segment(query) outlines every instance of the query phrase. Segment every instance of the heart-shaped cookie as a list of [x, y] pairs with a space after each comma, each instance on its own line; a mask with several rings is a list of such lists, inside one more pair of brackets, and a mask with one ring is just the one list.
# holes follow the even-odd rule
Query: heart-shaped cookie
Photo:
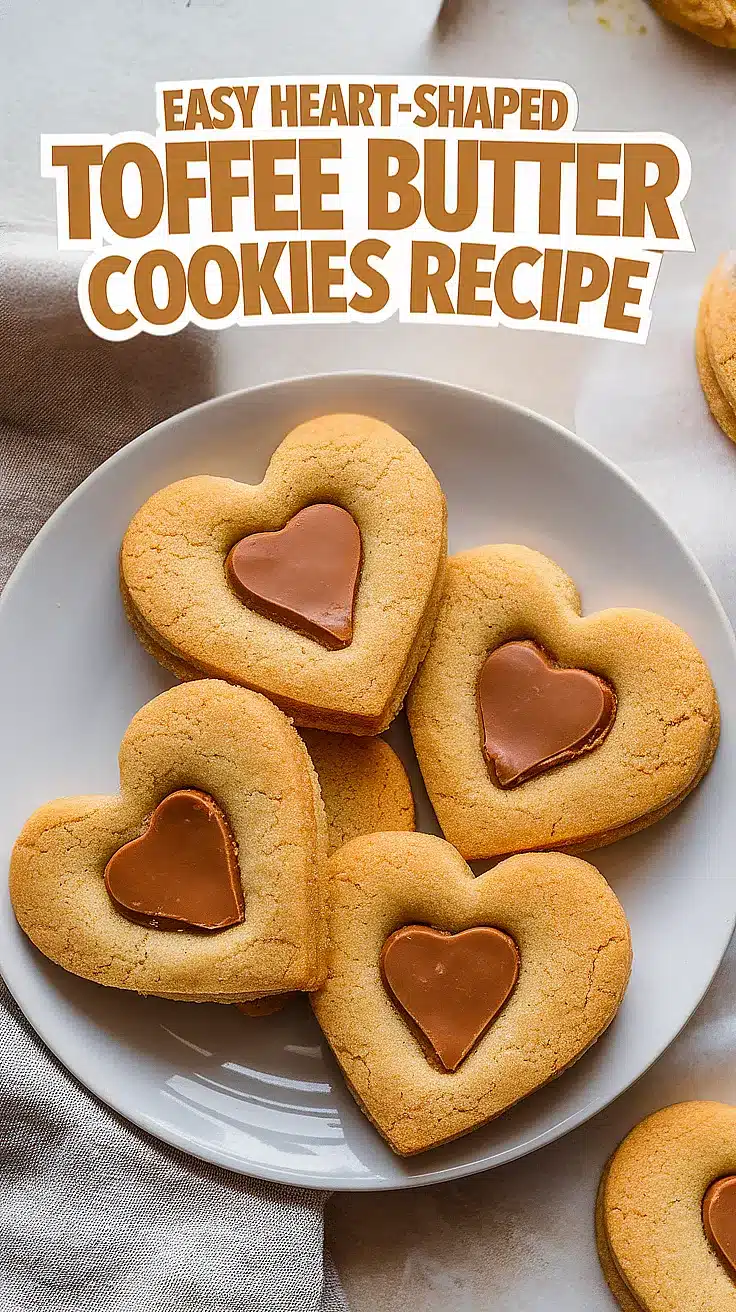
[[717, 700], [707, 666], [687, 634], [665, 618], [640, 609], [611, 609], [582, 617], [574, 584], [554, 562], [525, 547], [504, 545], [478, 548], [451, 558], [431, 646], [408, 697], [408, 712], [413, 741], [427, 788], [445, 837], [469, 859], [484, 859], [523, 850], [560, 849], [586, 850], [609, 843], [656, 821], [680, 803], [708, 770], [720, 731]]
[[68, 970], [102, 984], [186, 1000], [230, 1001], [315, 987], [323, 976], [322, 885], [327, 833], [318, 783], [304, 744], [284, 715], [263, 696], [219, 681], [201, 681], [175, 687], [141, 708], [120, 743], [120, 795], [63, 798], [44, 805], [28, 820], [15, 845], [10, 866], [10, 896], [20, 925], [43, 954]]
[[[128, 617], [147, 650], [182, 679], [212, 675], [262, 691], [303, 726], [369, 735], [381, 732], [396, 714], [427, 645], [436, 612], [446, 556], [446, 514], [443, 494], [430, 468], [407, 439], [383, 423], [365, 416], [331, 415], [309, 421], [292, 431], [275, 451], [263, 481], [258, 487], [207, 476], [188, 478], [151, 496], [129, 525], [121, 550], [121, 588]], [[342, 555], [318, 548], [327, 520], [341, 529]], [[307, 524], [310, 552], [290, 552], [285, 570], [283, 548], [302, 535]], [[347, 615], [351, 581], [355, 601]]]
[[[413, 1154], [460, 1136], [494, 1118], [573, 1064], [610, 1024], [620, 1004], [628, 980], [631, 958], [629, 930], [623, 910], [603, 876], [582, 860], [557, 853], [527, 854], [509, 859], [476, 879], [459, 854], [443, 840], [423, 834], [374, 834], [354, 839], [329, 858], [330, 943], [327, 980], [312, 998], [315, 1013], [359, 1104], [397, 1153]], [[461, 941], [465, 932], [488, 928], [508, 937], [519, 951], [519, 979], [492, 1019], [487, 1009], [482, 1034], [467, 1048], [472, 1026], [465, 1026], [458, 1044], [467, 1052], [451, 1072], [428, 1052], [405, 1005], [423, 997], [435, 1004], [443, 990], [426, 982], [426, 958], [419, 962], [411, 999], [405, 982], [399, 989], [401, 1006], [387, 984], [380, 960], [397, 931], [423, 926]], [[475, 955], [471, 972], [474, 989], [484, 968]], [[452, 1004], [452, 1035], [458, 1037], [457, 993]], [[508, 987], [510, 958], [506, 951], [500, 973]], [[496, 1003], [504, 990], [495, 987]]]
[[688, 1102], [665, 1108], [641, 1122], [621, 1144], [603, 1172], [596, 1210], [596, 1233], [601, 1264], [613, 1294], [626, 1312], [734, 1312], [736, 1297], [736, 1107], [714, 1102]]
[[155, 928], [218, 931], [244, 921], [244, 901], [236, 846], [225, 816], [211, 797], [197, 790], [181, 789], [167, 795], [155, 809], [143, 833], [116, 851], [105, 867], [105, 882], [108, 893], [117, 909], [130, 920]]
[[458, 1067], [500, 1011], [516, 984], [519, 967], [518, 948], [509, 936], [492, 927], [479, 926], [453, 934], [417, 925], [403, 927], [390, 936], [381, 952], [381, 970], [386, 987], [423, 1034], [444, 1068], [452, 1072]]

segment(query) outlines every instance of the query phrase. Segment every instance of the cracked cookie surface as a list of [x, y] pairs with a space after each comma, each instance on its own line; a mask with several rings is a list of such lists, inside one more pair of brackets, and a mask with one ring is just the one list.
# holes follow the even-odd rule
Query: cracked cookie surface
[[[151, 701], [134, 717], [120, 744], [120, 795], [62, 798], [45, 804], [28, 820], [16, 842], [11, 859], [10, 892], [15, 914], [23, 930], [46, 956], [69, 971], [105, 985], [194, 1001], [226, 1001], [315, 987], [323, 976], [322, 885], [328, 835], [317, 778], [304, 744], [284, 714], [259, 694], [218, 681], [205, 680], [175, 687]], [[120, 914], [107, 894], [103, 874], [110, 856], [145, 830], [147, 819], [163, 798], [180, 789], [197, 789], [214, 798], [225, 814], [236, 844], [245, 905], [245, 922], [213, 934], [164, 931], [135, 924]]]
[[703, 1198], [712, 1182], [736, 1173], [736, 1108], [725, 1104], [705, 1101], [676, 1104], [652, 1115], [635, 1127], [615, 1152], [603, 1173], [596, 1206], [596, 1231], [600, 1261], [609, 1286], [624, 1312], [732, 1312], [736, 1307], [736, 1286], [705, 1235], [702, 1217]]
[[[715, 691], [705, 662], [685, 632], [662, 616], [637, 609], [610, 609], [583, 616], [575, 585], [559, 566], [536, 551], [515, 544], [480, 547], [450, 558], [431, 646], [411, 690], [407, 707], [412, 736], [426, 786], [445, 837], [468, 859], [483, 859], [524, 850], [553, 849], [588, 850], [610, 843], [656, 821], [680, 803], [708, 770], [718, 741], [719, 715]], [[611, 684], [617, 703], [615, 719], [605, 739], [588, 752], [510, 788], [502, 788], [492, 779], [483, 752], [477, 700], [478, 674], [490, 651], [518, 638], [539, 644], [562, 667], [586, 670]]]
[[[603, 1033], [617, 1012], [627, 984], [631, 962], [630, 932], [622, 907], [600, 873], [581, 859], [555, 853], [522, 854], [476, 878], [456, 851], [440, 838], [421, 834], [376, 834], [356, 839], [333, 855], [328, 864], [330, 916], [328, 973], [324, 985], [311, 997], [314, 1011], [358, 1103], [397, 1154], [411, 1155], [454, 1139], [500, 1115], [513, 1104], [562, 1073]], [[521, 963], [518, 981], [509, 1001], [456, 1071], [449, 1073], [433, 1062], [384, 987], [380, 967], [381, 949], [391, 933], [415, 923], [454, 933], [480, 925], [502, 930], [518, 945]]]
[[[207, 476], [190, 478], [168, 486], [150, 498], [132, 520], [123, 540], [120, 565], [122, 595], [128, 618], [146, 648], [181, 679], [217, 676], [265, 693], [302, 726], [373, 736], [387, 727], [397, 711], [427, 646], [436, 611], [446, 556], [446, 514], [444, 498], [436, 478], [416, 448], [392, 427], [365, 416], [329, 415], [299, 425], [277, 447], [260, 486]], [[250, 535], [281, 530], [302, 508], [319, 503], [341, 506], [356, 520], [362, 539], [362, 567], [355, 603], [352, 641], [340, 650], [328, 650], [312, 639], [247, 607], [226, 581], [225, 561], [233, 545]]]

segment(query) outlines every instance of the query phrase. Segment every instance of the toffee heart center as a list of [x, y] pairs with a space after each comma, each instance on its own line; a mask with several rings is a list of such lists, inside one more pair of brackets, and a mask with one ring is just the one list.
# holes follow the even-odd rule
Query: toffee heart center
[[707, 1237], [732, 1277], [736, 1279], [736, 1176], [729, 1176], [714, 1182], [706, 1192], [703, 1202], [703, 1224]]
[[387, 990], [423, 1033], [446, 1070], [455, 1071], [500, 1011], [515, 987], [519, 970], [519, 952], [513, 938], [495, 928], [483, 926], [451, 934], [421, 924], [400, 928], [388, 938], [381, 952], [381, 972]]
[[354, 604], [362, 560], [361, 537], [357, 524], [350, 514], [339, 506], [318, 503], [301, 510], [279, 531], [252, 534], [236, 543], [227, 557], [226, 572], [231, 588], [241, 600], [264, 616], [305, 634], [331, 649], [345, 648], [352, 641]]
[[128, 919], [152, 928], [167, 930], [193, 929], [207, 931], [220, 930], [244, 921], [244, 902], [235, 842], [223, 812], [207, 794], [193, 789], [182, 789], [169, 794], [155, 809], [144, 833], [115, 852], [108, 862], [105, 871], [105, 882], [108, 894], [118, 911]]
[[513, 640], [490, 652], [481, 669], [476, 690], [483, 736], [483, 752], [501, 788], [514, 786], [555, 766], [571, 760], [598, 745], [610, 730], [616, 714], [616, 699], [612, 687], [601, 678], [585, 670], [557, 667], [544, 651], [531, 642]]

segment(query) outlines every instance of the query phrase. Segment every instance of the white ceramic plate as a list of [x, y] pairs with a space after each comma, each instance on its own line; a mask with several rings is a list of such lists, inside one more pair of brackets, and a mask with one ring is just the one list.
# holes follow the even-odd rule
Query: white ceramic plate
[[[369, 1189], [418, 1185], [477, 1172], [528, 1153], [582, 1123], [628, 1087], [671, 1042], [705, 992], [727, 945], [736, 915], [736, 885], [732, 871], [736, 831], [736, 747], [736, 651], [727, 618], [701, 569], [678, 538], [626, 478], [598, 454], [547, 420], [495, 398], [431, 381], [390, 375], [340, 374], [281, 382], [218, 399], [178, 416], [141, 437], [93, 474], [57, 512], [28, 550], [0, 601], [0, 712], [3, 790], [0, 853], [4, 865], [24, 818], [40, 803], [57, 795], [116, 791], [118, 742], [134, 711], [172, 681], [140, 647], [125, 621], [117, 593], [117, 551], [126, 523], [148, 494], [176, 478], [202, 472], [258, 482], [279, 439], [299, 421], [330, 410], [363, 410], [390, 422], [414, 440], [434, 468], [448, 496], [451, 550], [488, 542], [519, 542], [538, 548], [560, 562], [580, 586], [586, 611], [617, 604], [645, 606], [665, 614], [689, 631], [710, 664], [721, 699], [724, 728], [714, 767], [694, 796], [662, 823], [593, 856], [626, 907], [636, 956], [632, 980], [619, 1016], [604, 1038], [569, 1072], [487, 1128], [410, 1161], [396, 1159], [353, 1103], [305, 1002], [269, 1019], [247, 1020], [231, 1007], [169, 1003], [103, 988], [68, 975], [42, 958], [17, 929], [4, 886], [0, 906], [0, 963], [8, 985], [39, 1035], [79, 1079], [120, 1113], [161, 1139], [208, 1160], [253, 1175], [311, 1186]], [[415, 773], [422, 828], [437, 830]], [[411, 764], [406, 727], [399, 720], [390, 735]]]

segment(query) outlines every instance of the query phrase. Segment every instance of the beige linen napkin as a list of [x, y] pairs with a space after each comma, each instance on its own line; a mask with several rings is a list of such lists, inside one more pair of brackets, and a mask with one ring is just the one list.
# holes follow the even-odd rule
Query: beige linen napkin
[[[40, 1044], [0, 984], [0, 1307], [6, 1312], [189, 1312], [346, 1312], [336, 1271], [322, 1248], [324, 1195], [243, 1178], [166, 1148], [126, 1124], [78, 1086]], [[0, 233], [0, 586], [5, 583], [19, 555], [57, 505], [95, 467], [146, 427], [209, 396], [214, 388], [213, 339], [191, 332], [166, 338], [143, 336], [125, 344], [108, 343], [90, 334], [75, 304], [76, 265], [37, 242]]]

